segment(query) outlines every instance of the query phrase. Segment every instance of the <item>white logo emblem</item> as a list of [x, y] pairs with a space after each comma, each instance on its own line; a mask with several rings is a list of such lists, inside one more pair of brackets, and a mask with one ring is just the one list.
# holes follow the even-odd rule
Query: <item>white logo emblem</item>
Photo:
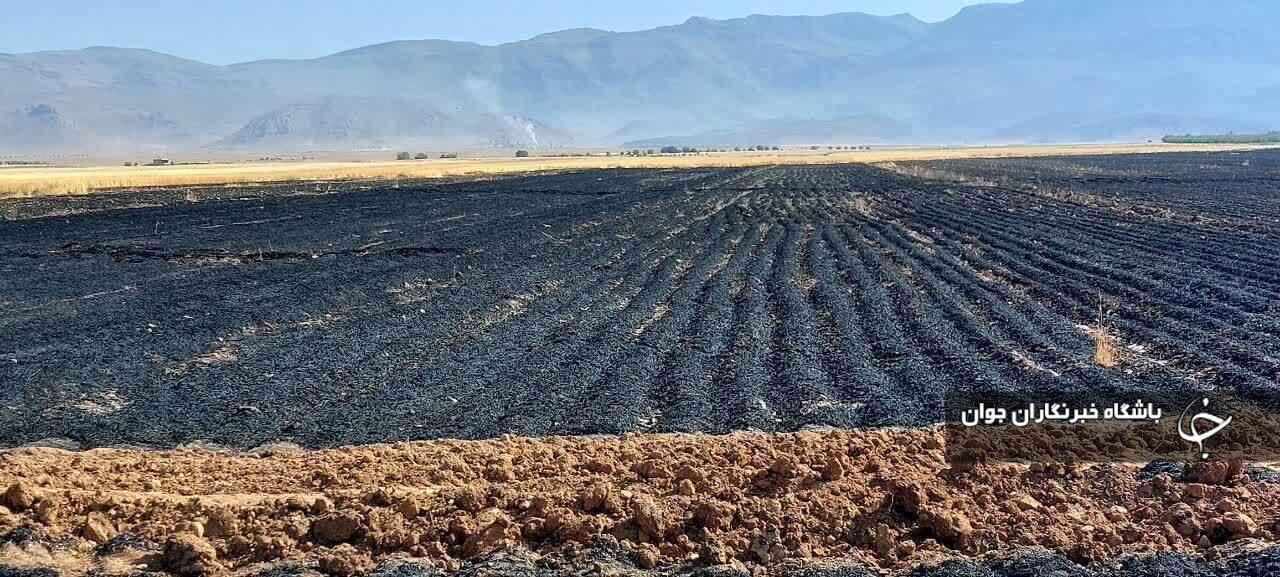
[[[1231, 423], [1232, 417], [1222, 418], [1207, 412], [1199, 412], [1192, 416], [1188, 422], [1186, 418], [1188, 413], [1197, 403], [1193, 401], [1184, 410], [1178, 421], [1178, 434], [1184, 440], [1198, 445], [1202, 459], [1208, 459], [1209, 455], [1204, 448], [1204, 441], [1215, 435]], [[1197, 420], [1204, 420], [1213, 423], [1213, 427], [1205, 431], [1199, 431], [1196, 425]], [[1200, 404], [1207, 409], [1210, 402], [1208, 398], [1202, 398]], [[1184, 420], [1189, 426], [1190, 432], [1184, 431]]]

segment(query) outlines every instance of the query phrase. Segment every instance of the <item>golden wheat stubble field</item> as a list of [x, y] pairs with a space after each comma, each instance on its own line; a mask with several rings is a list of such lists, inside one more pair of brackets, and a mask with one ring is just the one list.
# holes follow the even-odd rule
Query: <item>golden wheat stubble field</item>
[[1078, 144], [960, 147], [928, 147], [838, 151], [797, 149], [779, 151], [704, 153], [694, 155], [610, 156], [536, 156], [524, 158], [476, 158], [357, 162], [340, 161], [258, 162], [153, 166], [21, 167], [0, 169], [0, 199], [69, 194], [83, 194], [107, 189], [165, 186], [237, 184], [296, 181], [331, 181], [381, 179], [389, 180], [598, 168], [677, 168], [861, 162], [879, 162], [979, 157], [1036, 156], [1193, 151], [1245, 150], [1260, 147], [1243, 145], [1209, 145], [1149, 143], [1125, 144]]

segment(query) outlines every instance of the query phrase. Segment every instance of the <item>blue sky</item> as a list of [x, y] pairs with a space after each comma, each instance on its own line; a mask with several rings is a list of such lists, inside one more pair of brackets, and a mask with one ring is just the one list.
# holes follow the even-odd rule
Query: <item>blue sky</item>
[[369, 44], [402, 39], [438, 38], [492, 44], [508, 42], [564, 28], [589, 27], [620, 31], [644, 29], [681, 22], [691, 16], [730, 18], [756, 14], [824, 14], [852, 11], [885, 14], [908, 12], [928, 22], [944, 19], [977, 0], [708, 0], [566, 0], [553, 2], [532, 0], [203, 0], [122, 0], [116, 3], [99, 0], [0, 0], [0, 52], [24, 52], [103, 45], [148, 48], [192, 59], [219, 64], [266, 58], [310, 58]]

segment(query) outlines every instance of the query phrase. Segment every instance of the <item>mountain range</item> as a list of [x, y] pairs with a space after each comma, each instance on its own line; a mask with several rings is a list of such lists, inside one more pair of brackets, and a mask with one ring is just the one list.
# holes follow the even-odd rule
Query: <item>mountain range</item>
[[922, 142], [1062, 141], [1157, 138], [1164, 133], [1254, 131], [1280, 127], [1280, 37], [1269, 30], [1280, 17], [1280, 3], [1262, 0], [1027, 0], [1019, 3], [972, 5], [947, 20], [930, 24], [906, 15], [752, 16], [729, 20], [692, 18], [680, 24], [635, 32], [572, 29], [496, 46], [437, 40], [395, 41], [305, 60], [267, 60], [216, 66], [142, 49], [106, 47], [0, 55], [0, 151], [171, 151], [210, 148], [278, 150], [480, 146], [827, 144]]

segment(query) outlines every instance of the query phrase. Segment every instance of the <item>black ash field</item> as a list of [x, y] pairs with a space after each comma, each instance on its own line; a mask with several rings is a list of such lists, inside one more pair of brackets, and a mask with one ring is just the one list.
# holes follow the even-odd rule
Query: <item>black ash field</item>
[[[0, 447], [59, 437], [84, 445], [169, 446], [201, 439], [242, 448], [282, 439], [319, 447], [398, 439], [667, 431], [793, 430], [811, 426], [919, 425], [940, 420], [943, 393], [956, 388], [1078, 390], [1108, 386], [1217, 387], [1274, 399], [1280, 374], [1280, 152], [1262, 151], [922, 162], [883, 167], [848, 165], [725, 169], [584, 171], [467, 182], [251, 187], [129, 191], [0, 203]], [[1100, 301], [1124, 358], [1115, 368], [1092, 362]]]

